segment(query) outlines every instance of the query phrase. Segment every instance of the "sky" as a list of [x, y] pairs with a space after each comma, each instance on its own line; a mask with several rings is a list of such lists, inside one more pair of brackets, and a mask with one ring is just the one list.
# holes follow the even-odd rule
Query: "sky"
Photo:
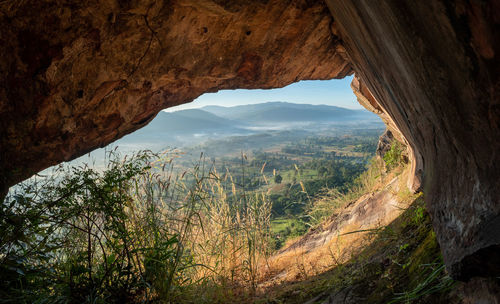
[[326, 80], [302, 81], [295, 83], [283, 88], [264, 90], [246, 90], [242, 89], [234, 90], [224, 90], [214, 93], [207, 93], [202, 95], [190, 103], [166, 109], [168, 112], [194, 108], [198, 108], [209, 105], [230, 106], [260, 103], [274, 101], [282, 101], [294, 103], [315, 104], [319, 104], [330, 105], [353, 109], [363, 109], [356, 99], [350, 87], [352, 76], [337, 80]]

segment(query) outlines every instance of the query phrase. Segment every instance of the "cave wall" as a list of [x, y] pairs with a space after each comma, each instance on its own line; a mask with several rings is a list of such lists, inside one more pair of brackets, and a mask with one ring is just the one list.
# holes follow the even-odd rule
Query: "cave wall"
[[498, 276], [500, 272], [500, 66], [500, 1], [442, 1], [438, 0], [418, 1], [384, 0], [378, 1], [362, 0], [358, 1], [336, 0], [326, 0], [334, 17], [337, 29], [356, 73], [385, 112], [389, 115], [412, 149], [415, 166], [423, 168], [424, 193], [447, 268], [455, 278], [466, 279], [475, 276]]
[[346, 60], [345, 51], [332, 33], [332, 16], [323, 2], [300, 0], [261, 0], [257, 1], [233, 0], [229, 1], [217, 0], [140, 1], [98, 0], [77, 1], [67, 0], [27, 0], [23, 1], [1, 1], [0, 9], [0, 195], [8, 187], [49, 166], [78, 157], [96, 148], [101, 147], [147, 124], [161, 109], [191, 101], [203, 93], [224, 89], [281, 87], [303, 79], [327, 79], [344, 77], [353, 71]]
[[[362, 79], [355, 75], [351, 83], [351, 87], [359, 103], [368, 110], [378, 115], [385, 124], [387, 128], [385, 133], [380, 137], [379, 146], [387, 140], [388, 133], [389, 134], [406, 147], [406, 151], [405, 154], [408, 155], [410, 167], [410, 173], [407, 181], [406, 181], [408, 189], [415, 193], [422, 190], [423, 168], [422, 158], [419, 152], [412, 147], [404, 134], [400, 131], [398, 126], [386, 109], [382, 105], [379, 101], [377, 101]], [[379, 155], [379, 148], [377, 148], [377, 155]]]

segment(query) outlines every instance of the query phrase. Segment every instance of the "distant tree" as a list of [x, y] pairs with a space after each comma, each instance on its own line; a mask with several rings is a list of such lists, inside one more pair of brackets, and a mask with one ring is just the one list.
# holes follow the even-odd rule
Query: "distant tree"
[[281, 175], [278, 174], [274, 176], [274, 180], [276, 184], [281, 184], [281, 183], [283, 179]]

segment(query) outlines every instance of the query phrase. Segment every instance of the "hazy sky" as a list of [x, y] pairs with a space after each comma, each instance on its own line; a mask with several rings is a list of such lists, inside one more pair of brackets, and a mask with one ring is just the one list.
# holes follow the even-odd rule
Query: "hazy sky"
[[273, 101], [283, 101], [295, 103], [316, 104], [322, 104], [331, 105], [354, 109], [362, 109], [357, 100], [350, 87], [352, 76], [339, 80], [313, 81], [303, 81], [295, 83], [283, 88], [266, 90], [245, 90], [241, 89], [235, 90], [225, 90], [214, 93], [206, 93], [190, 103], [166, 109], [166, 111], [175, 111], [183, 109], [197, 108], [209, 105], [229, 106], [251, 104]]

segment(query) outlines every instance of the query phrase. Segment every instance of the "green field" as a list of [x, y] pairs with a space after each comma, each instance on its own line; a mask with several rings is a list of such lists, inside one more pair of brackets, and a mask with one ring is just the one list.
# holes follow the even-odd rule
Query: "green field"
[[271, 221], [271, 231], [275, 240], [276, 244], [276, 249], [281, 248], [289, 239], [297, 237], [304, 234], [307, 230], [305, 223], [296, 218], [287, 218], [281, 217], [275, 219]]
[[288, 239], [305, 233], [309, 221], [304, 216], [311, 207], [311, 203], [328, 189], [336, 188], [342, 193], [353, 183], [355, 178], [365, 171], [369, 160], [374, 156], [381, 129], [367, 129], [353, 130], [331, 131], [332, 135], [299, 131], [280, 131], [244, 136], [234, 136], [216, 140], [210, 140], [201, 145], [190, 148], [180, 160], [180, 170], [191, 167], [197, 163], [206, 168], [215, 168], [221, 178], [225, 180], [226, 190], [230, 192], [234, 189], [248, 193], [266, 193], [272, 205], [272, 233], [278, 249]]

